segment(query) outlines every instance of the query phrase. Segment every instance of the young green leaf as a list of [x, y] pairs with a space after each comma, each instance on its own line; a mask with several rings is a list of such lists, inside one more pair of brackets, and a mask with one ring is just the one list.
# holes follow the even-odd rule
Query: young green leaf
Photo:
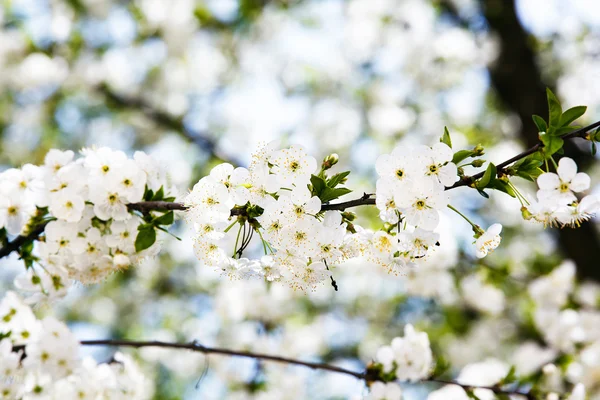
[[514, 198], [516, 195], [512, 187], [505, 181], [501, 179], [493, 179], [488, 185], [487, 187], [491, 189], [497, 190], [505, 193], [509, 195]]
[[351, 190], [346, 188], [329, 188], [327, 187], [321, 194], [319, 197], [323, 203], [330, 202], [328, 201], [334, 200], [346, 194], [351, 193]]
[[151, 189], [150, 190], [146, 184], [145, 189], [145, 191], [143, 197], [144, 200], [147, 201], [151, 201], [154, 195], [154, 193]]
[[547, 125], [545, 120], [541, 117], [537, 115], [533, 115], [532, 118], [538, 130], [538, 132], [546, 132], [547, 130]]
[[557, 128], [561, 126], [560, 122], [562, 115], [562, 108], [559, 101], [552, 91], [548, 88], [546, 89], [547, 95], [549, 114], [549, 126]]
[[587, 108], [586, 106], [575, 106], [565, 111], [562, 115], [560, 119], [560, 126], [562, 127], [567, 126], [574, 121], [580, 117], [586, 112]]
[[546, 158], [550, 157], [561, 149], [565, 141], [561, 138], [556, 136], [552, 136], [548, 134], [539, 135], [541, 140], [544, 145], [543, 151]]
[[168, 211], [168, 212], [155, 219], [154, 220], [154, 224], [157, 225], [169, 225], [173, 224], [174, 220], [174, 215], [173, 211]]
[[473, 157], [473, 151], [471, 150], [460, 150], [453, 154], [453, 156], [452, 163], [457, 164], [466, 159], [470, 157]]
[[335, 188], [338, 184], [342, 183], [350, 173], [350, 171], [344, 171], [346, 172], [337, 173], [327, 180], [327, 186], [331, 188]]
[[164, 197], [164, 189], [162, 185], [157, 192], [156, 192], [152, 198], [153, 201], [162, 201]]
[[496, 167], [493, 163], [489, 163], [487, 168], [482, 178], [478, 181], [477, 181], [476, 185], [478, 189], [483, 189], [487, 187], [490, 183], [496, 177], [497, 173], [497, 169]]
[[153, 245], [156, 240], [156, 232], [153, 226], [144, 225], [140, 225], [138, 233], [135, 242], [135, 248], [137, 253], [148, 248]]
[[440, 142], [441, 142], [447, 145], [451, 148], [452, 148], [451, 138], [448, 130], [447, 127], [444, 127], [444, 133], [442, 137], [440, 138]]
[[321, 193], [327, 188], [327, 184], [323, 178], [316, 175], [311, 175], [311, 179], [310, 179], [312, 186], [312, 195], [315, 196], [321, 197]]

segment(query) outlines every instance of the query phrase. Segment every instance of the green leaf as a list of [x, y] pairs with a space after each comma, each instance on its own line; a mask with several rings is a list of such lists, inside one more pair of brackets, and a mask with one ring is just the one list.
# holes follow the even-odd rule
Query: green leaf
[[444, 133], [442, 137], [440, 138], [440, 142], [441, 142], [447, 145], [451, 148], [452, 148], [451, 138], [448, 130], [447, 127], [444, 127]]
[[344, 180], [350, 173], [350, 171], [344, 171], [346, 172], [337, 173], [327, 180], [327, 186], [331, 188], [334, 188]]
[[474, 394], [474, 392], [472, 388], [466, 388], [465, 391], [468, 397], [473, 400], [481, 400], [478, 396]]
[[312, 195], [315, 196], [321, 197], [321, 193], [327, 188], [327, 184], [323, 178], [313, 174], [311, 177], [312, 191]]
[[516, 195], [512, 187], [505, 180], [499, 179], [494, 179], [488, 184], [488, 188], [500, 191], [506, 193], [512, 197], [516, 197]]
[[147, 201], [153, 200], [152, 199], [154, 195], [154, 192], [150, 189], [149, 189], [147, 185], [145, 187], [145, 191], [143, 197], [144, 200]]
[[499, 383], [500, 386], [509, 384], [513, 383], [517, 381], [516, 370], [515, 366], [512, 366], [507, 374]]
[[549, 117], [549, 126], [557, 128], [561, 126], [560, 122], [562, 115], [562, 108], [559, 101], [552, 91], [548, 88], [546, 89], [548, 101]]
[[138, 229], [139, 230], [135, 241], [135, 247], [137, 253], [148, 248], [153, 245], [156, 240], [156, 232], [153, 226], [149, 226], [145, 224], [139, 226]]
[[164, 197], [164, 189], [162, 185], [157, 192], [154, 195], [152, 199], [154, 201], [162, 201]]
[[572, 126], [567, 126], [556, 129], [553, 133], [553, 136], [561, 136], [571, 132], [575, 130], [580, 128], [580, 126], [576, 126], [574, 125]]
[[532, 118], [538, 130], [538, 132], [546, 132], [547, 130], [547, 125], [545, 120], [541, 117], [537, 115], [533, 115]]
[[597, 150], [595, 141], [592, 141], [591, 149], [591, 153], [594, 157], [596, 154]]
[[173, 224], [174, 220], [174, 213], [173, 211], [169, 211], [167, 212], [161, 216], [154, 219], [154, 224], [157, 225], [169, 225]]
[[482, 178], [478, 181], [477, 181], [476, 185], [478, 189], [482, 189], [488, 187], [488, 186], [492, 180], [496, 177], [497, 173], [497, 169], [495, 165], [493, 163], [489, 163], [487, 168]]
[[561, 138], [556, 136], [552, 136], [548, 134], [539, 135], [541, 140], [544, 145], [543, 151], [546, 158], [550, 157], [561, 149], [565, 141]]
[[540, 158], [539, 153], [535, 153], [531, 155], [518, 161], [506, 170], [509, 175], [518, 176], [531, 181], [535, 181], [539, 175], [544, 172], [539, 168], [544, 162], [538, 158]]
[[328, 201], [334, 200], [344, 195], [352, 192], [350, 189], [346, 188], [326, 188], [321, 194], [319, 197], [323, 203], [330, 202]]
[[560, 126], [564, 127], [568, 125], [580, 117], [586, 112], [587, 108], [587, 106], [575, 106], [565, 111], [562, 115], [560, 119]]
[[460, 150], [455, 153], [454, 154], [452, 161], [452, 163], [457, 164], [466, 159], [473, 156], [473, 151], [471, 150]]
[[484, 191], [478, 188], [476, 188], [479, 194], [483, 197], [487, 199], [489, 199], [489, 195]]
[[174, 202], [176, 198], [175, 196], [170, 196], [172, 197], [165, 197], [163, 200], [163, 201], [168, 202]]

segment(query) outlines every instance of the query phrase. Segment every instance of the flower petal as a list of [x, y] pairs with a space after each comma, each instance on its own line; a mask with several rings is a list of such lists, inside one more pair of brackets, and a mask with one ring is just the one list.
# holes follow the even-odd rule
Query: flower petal
[[545, 190], [554, 190], [560, 186], [560, 180], [558, 175], [554, 173], [543, 173], [537, 178], [537, 183], [540, 189]]
[[562, 181], [569, 182], [574, 178], [577, 173], [577, 164], [572, 159], [567, 157], [564, 157], [559, 160], [557, 171]]
[[581, 172], [576, 174], [571, 181], [570, 188], [572, 191], [576, 192], [580, 192], [589, 189], [591, 181], [590, 176], [585, 173]]

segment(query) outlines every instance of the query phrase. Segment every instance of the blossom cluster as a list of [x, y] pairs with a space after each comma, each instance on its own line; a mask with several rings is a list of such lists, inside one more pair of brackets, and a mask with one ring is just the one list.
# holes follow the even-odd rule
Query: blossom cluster
[[[188, 215], [197, 231], [194, 248], [197, 256], [205, 264], [214, 267], [233, 278], [256, 276], [261, 276], [270, 281], [285, 280], [294, 287], [302, 289], [312, 288], [329, 277], [328, 268], [348, 257], [348, 251], [345, 247], [346, 226], [339, 211], [321, 212], [321, 199], [308, 190], [312, 175], [317, 169], [317, 161], [300, 146], [294, 145], [288, 148], [277, 150], [272, 143], [255, 152], [250, 168], [236, 168], [226, 163], [219, 165], [197, 183], [183, 202], [189, 207]], [[252, 260], [241, 257], [243, 251], [250, 243], [254, 232], [258, 232], [264, 253], [263, 258]], [[230, 253], [225, 251], [234, 239], [236, 243]], [[232, 209], [239, 211], [240, 215], [232, 213]], [[237, 230], [231, 228], [239, 223]]]
[[98, 282], [114, 271], [128, 267], [148, 255], [156, 253], [159, 249], [158, 243], [140, 252], [136, 252], [135, 241], [138, 229], [143, 220], [128, 209], [127, 204], [142, 201], [146, 189], [157, 191], [166, 184], [166, 180], [151, 158], [142, 152], [136, 152], [132, 160], [123, 152], [104, 147], [83, 149], [78, 159], [72, 151], [49, 150], [42, 166], [28, 164], [19, 169], [8, 169], [0, 174], [0, 228], [5, 228], [9, 235], [26, 234], [38, 224], [46, 223], [44, 240], [37, 242], [35, 265], [30, 265], [26, 272], [16, 278], [16, 286], [26, 292], [30, 292], [34, 301], [45, 295], [51, 297], [63, 295], [73, 279], [85, 283]]
[[47, 317], [41, 320], [37, 320], [30, 307], [23, 302], [14, 292], [8, 292], [0, 302], [0, 371], [0, 394], [3, 399], [51, 399], [55, 398], [70, 399], [147, 399], [152, 397], [152, 383], [143, 375], [133, 360], [127, 355], [120, 353], [114, 354], [114, 362], [107, 364], [98, 364], [93, 358], [79, 358], [80, 344], [65, 324], [52, 317]]
[[579, 200], [576, 194], [583, 192], [590, 188], [590, 177], [586, 173], [578, 172], [577, 165], [573, 159], [564, 157], [559, 160], [556, 173], [548, 172], [542, 174], [536, 179], [539, 189], [537, 193], [537, 201], [532, 201], [526, 206], [525, 217], [541, 222], [546, 226], [566, 226], [577, 227], [582, 222], [587, 220], [600, 209], [600, 199], [592, 193]]
[[[378, 349], [375, 359], [376, 365], [380, 367], [381, 373], [385, 375], [386, 380], [414, 382], [427, 378], [431, 372], [433, 358], [429, 340], [427, 333], [416, 331], [410, 323], [405, 326], [404, 336], [394, 338], [389, 346], [384, 346]], [[401, 390], [397, 383], [392, 382], [384, 383], [380, 383], [374, 382], [370, 388], [371, 392], [369, 398], [373, 400], [393, 399], [398, 400], [401, 398]]]
[[376, 204], [380, 212], [380, 217], [383, 221], [398, 226], [398, 233], [388, 237], [391, 254], [395, 254], [396, 261], [403, 264], [412, 263], [427, 256], [429, 251], [438, 240], [438, 235], [433, 231], [439, 224], [439, 211], [448, 206], [450, 200], [444, 188], [452, 185], [458, 178], [456, 165], [452, 163], [453, 153], [450, 147], [444, 143], [437, 143], [432, 147], [424, 146], [398, 146], [389, 154], [380, 155], [376, 163], [376, 168], [379, 178], [376, 185]]

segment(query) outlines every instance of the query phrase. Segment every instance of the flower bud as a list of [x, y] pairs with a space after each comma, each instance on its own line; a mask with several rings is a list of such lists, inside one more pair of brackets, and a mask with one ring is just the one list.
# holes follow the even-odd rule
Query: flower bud
[[327, 170], [331, 168], [333, 166], [338, 163], [339, 159], [339, 156], [335, 153], [333, 153], [329, 155], [323, 160], [322, 167], [323, 170]]
[[356, 216], [354, 213], [345, 211], [341, 214], [343, 219], [346, 221], [354, 221], [356, 217]]
[[533, 216], [529, 210], [524, 206], [522, 208], [521, 206], [521, 211], [523, 219], [528, 220], [530, 220]]
[[477, 167], [477, 168], [482, 166], [485, 162], [485, 160], [481, 159], [475, 159], [477, 160], [473, 160], [471, 164], [473, 165], [471, 166]]
[[473, 148], [473, 156], [479, 156], [484, 155], [484, 149], [482, 145], [480, 144], [479, 144]]

